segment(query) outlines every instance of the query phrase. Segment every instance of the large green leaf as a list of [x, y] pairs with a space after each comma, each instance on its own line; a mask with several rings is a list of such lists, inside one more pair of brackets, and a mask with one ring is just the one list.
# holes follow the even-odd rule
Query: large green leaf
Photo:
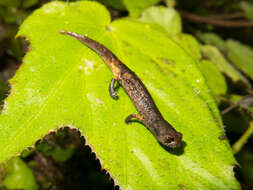
[[203, 56], [209, 59], [215, 64], [216, 64], [220, 71], [226, 74], [232, 81], [236, 83], [238, 82], [242, 82], [242, 84], [248, 88], [251, 88], [251, 86], [249, 82], [246, 77], [245, 77], [229, 63], [217, 48], [213, 46], [205, 45], [206, 46], [201, 46], [201, 49]]
[[235, 66], [241, 70], [246, 74], [252, 79], [253, 79], [253, 49], [250, 47], [241, 43], [238, 41], [230, 39], [231, 40], [227, 40], [226, 43], [228, 54], [228, 58], [233, 62]]
[[203, 60], [202, 57], [199, 43], [198, 42], [192, 35], [179, 33], [181, 34], [174, 35], [173, 34], [172, 39], [180, 45], [189, 55], [195, 59], [199, 69], [205, 78], [207, 84], [212, 91], [213, 95], [218, 95], [225, 94], [227, 88], [225, 79], [221, 72], [215, 64], [208, 60]]
[[200, 50], [200, 46], [198, 42], [193, 36], [188, 34], [180, 33], [181, 34], [173, 35], [171, 37], [179, 46], [183, 48], [188, 55], [192, 57], [195, 61], [199, 61], [202, 58]]
[[198, 65], [202, 73], [206, 79], [208, 85], [212, 91], [214, 95], [218, 95], [225, 94], [227, 90], [227, 87], [226, 82], [224, 77], [220, 71], [215, 64], [208, 60], [203, 60], [197, 63], [199, 63]]
[[148, 23], [155, 24], [161, 27], [167, 31], [168, 33], [173, 34], [181, 33], [182, 27], [181, 18], [179, 14], [175, 9], [167, 7], [161, 6], [154, 7], [154, 6], [149, 8], [144, 11], [139, 19], [141, 21]]
[[[202, 57], [199, 43], [192, 35], [181, 33], [181, 24], [179, 15], [175, 16], [175, 14], [179, 14], [175, 10], [170, 8], [160, 9], [162, 7], [152, 7], [143, 12], [143, 13], [139, 20], [143, 22], [155, 23], [161, 25], [175, 42], [187, 52], [197, 63], [199, 69], [205, 78], [207, 84], [212, 91], [214, 95], [220, 95], [225, 93], [227, 89], [226, 82], [224, 77], [218, 68], [210, 61], [206, 60], [202, 60]], [[169, 14], [171, 16], [166, 15], [165, 13]], [[166, 18], [170, 17], [172, 18]], [[150, 21], [147, 20], [150, 19]], [[180, 25], [180, 30], [179, 28]]]
[[[159, 7], [151, 7], [144, 11], [139, 19], [141, 21], [147, 23], [156, 24], [153, 26], [162, 31], [165, 30], [176, 43], [180, 46], [191, 56], [195, 59], [201, 72], [205, 78], [207, 84], [212, 91], [214, 95], [225, 94], [227, 89], [226, 82], [224, 77], [220, 71], [211, 61], [205, 60], [201, 60], [202, 57], [200, 49], [200, 46], [198, 42], [192, 35], [186, 34], [181, 33], [181, 20], [179, 14], [172, 8], [166, 8], [161, 6]], [[209, 34], [206, 35], [208, 36], [204, 36], [204, 39], [209, 39]], [[210, 38], [213, 39], [213, 35], [210, 35]], [[216, 40], [216, 36], [214, 36], [214, 41]], [[219, 40], [223, 40], [221, 39], [217, 39], [217, 44]], [[225, 42], [223, 44], [225, 47]], [[157, 27], [160, 26], [161, 28]]]
[[206, 33], [199, 33], [201, 32], [197, 33], [197, 37], [203, 42], [207, 45], [211, 45], [215, 46], [221, 50], [224, 51], [226, 51], [226, 48], [224, 40], [218, 35], [215, 33], [208, 32]]
[[[235, 163], [228, 141], [218, 139], [224, 132], [217, 107], [193, 58], [183, 49], [166, 35], [157, 30], [153, 29], [151, 25], [129, 20], [118, 20], [111, 23], [109, 13], [103, 6], [94, 2], [85, 1], [76, 3], [53, 2], [44, 6], [34, 13], [22, 24], [19, 34], [25, 36], [30, 42], [30, 50], [25, 57], [21, 66], [11, 81], [12, 89], [0, 117], [0, 162], [20, 152], [26, 147], [33, 145], [37, 139], [41, 138], [51, 130], [55, 130], [62, 126], [67, 125], [78, 128], [100, 160], [103, 167], [123, 189], [240, 189], [232, 170]], [[85, 34], [102, 43], [112, 51], [143, 80], [163, 115], [178, 131], [182, 132], [185, 145], [178, 150], [168, 150], [162, 147], [148, 130], [143, 125], [136, 123], [127, 126], [124, 122], [125, 117], [132, 113], [136, 113], [136, 108], [122, 88], [118, 90], [119, 101], [111, 99], [108, 92], [108, 85], [112, 77], [112, 73], [98, 55], [75, 39], [59, 34], [59, 30], [67, 30]]]
[[135, 1], [131, 0], [123, 0], [124, 4], [129, 12], [130, 12], [130, 16], [134, 17], [138, 17], [141, 13], [142, 11], [151, 6], [157, 3], [162, 0], [134, 0]]
[[200, 47], [201, 47], [198, 42], [192, 35], [180, 33], [181, 34], [173, 35], [171, 36], [174, 41], [188, 53], [188, 55], [192, 57], [195, 60], [200, 71], [203, 75], [205, 77], [206, 83], [211, 90], [213, 94], [214, 95], [218, 95], [225, 94], [227, 88], [225, 79], [221, 72], [215, 64], [208, 60], [202, 59], [201, 51]]
[[130, 14], [131, 17], [137, 18], [142, 12], [142, 11], [151, 6], [154, 5], [160, 1], [162, 0], [159, 0], [124, 0], [97, 0], [107, 6], [122, 10], [128, 10]]

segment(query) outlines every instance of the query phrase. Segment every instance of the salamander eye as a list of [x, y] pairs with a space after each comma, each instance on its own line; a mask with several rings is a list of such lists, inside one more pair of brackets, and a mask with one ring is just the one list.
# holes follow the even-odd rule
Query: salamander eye
[[175, 141], [173, 137], [167, 136], [166, 139], [165, 143], [167, 144], [171, 144], [172, 143]]
[[164, 144], [169, 147], [171, 148], [175, 148], [180, 146], [181, 142], [182, 135], [181, 133], [177, 133], [176, 136], [166, 136], [166, 138], [164, 140]]

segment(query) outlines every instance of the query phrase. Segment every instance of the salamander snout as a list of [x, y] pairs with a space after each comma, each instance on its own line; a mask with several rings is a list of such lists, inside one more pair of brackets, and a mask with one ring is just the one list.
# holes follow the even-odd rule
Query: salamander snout
[[154, 133], [158, 140], [161, 144], [167, 147], [174, 148], [178, 147], [181, 145], [182, 137], [183, 135], [179, 132], [176, 131], [168, 122], [164, 121], [161, 121], [157, 123], [158, 124], [154, 126], [154, 129], [155, 133]]

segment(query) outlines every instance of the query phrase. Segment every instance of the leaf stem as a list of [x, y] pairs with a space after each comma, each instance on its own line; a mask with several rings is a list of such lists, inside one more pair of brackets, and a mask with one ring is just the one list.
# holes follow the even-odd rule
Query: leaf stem
[[246, 143], [248, 139], [253, 133], [253, 121], [251, 121], [249, 127], [246, 131], [239, 139], [239, 140], [236, 141], [232, 147], [232, 150], [234, 154], [237, 154]]
[[198, 15], [184, 11], [180, 10], [178, 10], [181, 16], [185, 18], [190, 21], [194, 22], [203, 23], [212, 24], [216, 26], [223, 27], [253, 27], [253, 23], [252, 21], [240, 20], [230, 20], [218, 19], [211, 17], [206, 17]]

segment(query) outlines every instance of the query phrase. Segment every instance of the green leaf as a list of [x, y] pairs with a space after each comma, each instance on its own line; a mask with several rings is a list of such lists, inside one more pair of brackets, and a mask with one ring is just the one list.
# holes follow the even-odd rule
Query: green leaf
[[18, 7], [20, 5], [21, 1], [22, 0], [1, 0], [0, 3], [0, 5], [8, 7]]
[[138, 17], [142, 12], [142, 11], [151, 6], [154, 5], [160, 1], [162, 0], [134, 0], [135, 1], [131, 0], [123, 0], [125, 6], [130, 13], [130, 16], [133, 17]]
[[246, 74], [252, 79], [253, 79], [253, 50], [252, 48], [237, 41], [232, 39], [226, 41], [226, 45], [228, 50], [228, 58], [232, 61], [234, 65]]
[[205, 77], [207, 85], [208, 85], [214, 95], [218, 95], [225, 94], [227, 89], [226, 83], [224, 77], [216, 65], [214, 65], [211, 61], [205, 60], [201, 60], [202, 57], [200, 49], [200, 46], [197, 40], [192, 36], [188, 34], [178, 34], [172, 36], [172, 39], [177, 42], [179, 46], [180, 46], [191, 56], [195, 59], [200, 70], [204, 77]]
[[244, 12], [246, 16], [247, 17], [252, 20], [253, 20], [253, 4], [249, 2], [240, 2], [240, 6], [241, 8]]
[[56, 146], [56, 147], [51, 146], [53, 145], [48, 144], [45, 142], [41, 142], [36, 145], [36, 150], [40, 151], [41, 152], [45, 155], [48, 156], [52, 156], [54, 159], [55, 160], [60, 162], [64, 162], [68, 160], [73, 156], [75, 149], [71, 147], [64, 148]]
[[6, 188], [11, 189], [16, 189], [31, 190], [35, 190], [39, 189], [39, 187], [36, 182], [35, 178], [31, 169], [18, 157], [17, 157], [15, 158], [14, 158], [9, 161], [6, 169], [8, 174], [7, 175], [3, 182], [3, 184]]
[[237, 156], [239, 161], [241, 162], [239, 163], [242, 163], [241, 167], [240, 174], [245, 180], [246, 181], [250, 183], [252, 183], [253, 179], [253, 168], [252, 164], [249, 164], [253, 162], [253, 153], [251, 151], [247, 151], [241, 150]]
[[182, 29], [181, 17], [175, 9], [161, 6], [156, 6], [158, 7], [151, 7], [147, 9], [144, 11], [139, 19], [139, 20], [147, 23], [154, 24], [158, 25], [162, 27], [168, 32], [171, 34], [174, 34], [181, 33]]
[[17, 12], [18, 12], [17, 8], [9, 7], [5, 8], [3, 10], [2, 16], [5, 22], [8, 23], [16, 23], [17, 19], [17, 14], [18, 16]]
[[28, 13], [23, 10], [19, 10], [18, 8], [8, 7], [2, 10], [0, 14], [4, 21], [5, 22], [9, 24], [20, 24], [24, 19], [27, 15]]
[[219, 49], [223, 51], [226, 51], [226, 48], [224, 40], [218, 35], [214, 33], [210, 33], [212, 32], [208, 33], [198, 33], [197, 36], [201, 41], [208, 45], [212, 45], [217, 47]]
[[103, 4], [107, 6], [112, 7], [116, 9], [122, 10], [126, 10], [123, 0], [97, 0], [97, 1], [102, 3]]
[[202, 73], [206, 79], [208, 85], [212, 91], [214, 95], [218, 95], [225, 94], [227, 90], [227, 87], [225, 79], [223, 75], [220, 71], [215, 64], [210, 61], [206, 60], [203, 60], [198, 63], [199, 67]]
[[187, 54], [195, 59], [195, 61], [196, 61], [200, 60], [202, 56], [201, 55], [199, 44], [198, 42], [192, 35], [180, 33], [181, 34], [173, 35], [170, 37], [181, 47], [185, 50]]
[[201, 49], [203, 56], [209, 59], [215, 64], [216, 64], [220, 71], [227, 75], [234, 83], [241, 82], [248, 88], [251, 88], [251, 86], [248, 80], [238, 71], [227, 61], [217, 48], [212, 46], [207, 45], [205, 46], [201, 46]]
[[55, 152], [52, 152], [52, 156], [55, 160], [60, 162], [64, 162], [68, 160], [72, 157], [74, 153], [74, 149], [72, 148], [60, 149], [62, 148], [57, 148], [53, 151]]
[[[18, 35], [26, 36], [30, 42], [30, 50], [25, 57], [22, 65], [11, 82], [12, 88], [11, 93], [5, 102], [5, 106], [0, 117], [0, 161], [4, 161], [11, 156], [20, 152], [26, 147], [31, 146], [51, 130], [55, 130], [62, 126], [69, 126], [78, 128], [101, 162], [103, 168], [108, 171], [117, 184], [123, 189], [220, 189], [241, 189], [233, 174], [233, 166], [235, 162], [228, 141], [219, 139], [220, 135], [224, 134], [221, 119], [214, 100], [209, 91], [194, 59], [165, 34], [153, 29], [151, 25], [125, 19], [115, 21], [111, 23], [109, 13], [103, 6], [94, 2], [84, 1], [75, 3], [53, 2], [45, 5], [25, 20], [20, 29]], [[98, 55], [75, 39], [68, 36], [59, 34], [59, 30], [68, 30], [87, 35], [103, 44], [116, 54], [123, 62], [139, 76], [147, 87], [164, 117], [179, 131], [183, 133], [184, 146], [177, 150], [167, 150], [161, 146], [147, 128], [138, 123], [125, 124], [123, 119], [130, 114], [137, 112], [132, 102], [122, 88], [118, 89], [119, 101], [113, 100], [109, 95], [108, 86], [113, 74]]]
[[162, 0], [144, 0], [146, 1], [140, 0], [134, 0], [136, 1], [130, 0], [98, 0], [98, 1], [107, 6], [112, 7], [116, 9], [123, 10], [128, 10], [130, 14], [131, 17], [133, 17], [137, 18], [142, 12], [142, 11], [151, 6], [154, 5], [160, 1]]
[[176, 3], [177, 0], [164, 0], [164, 3], [169, 7], [175, 7]]
[[25, 8], [29, 8], [39, 3], [39, 0], [26, 0], [24, 1], [22, 6]]

